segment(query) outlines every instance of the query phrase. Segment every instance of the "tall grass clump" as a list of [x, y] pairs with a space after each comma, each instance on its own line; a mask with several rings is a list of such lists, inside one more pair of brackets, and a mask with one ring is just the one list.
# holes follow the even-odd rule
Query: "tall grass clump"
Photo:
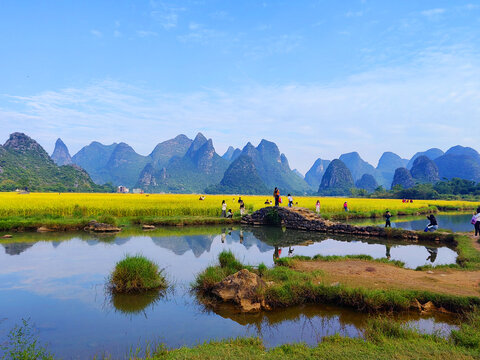
[[124, 259], [117, 263], [109, 279], [110, 288], [113, 293], [139, 293], [154, 290], [164, 289], [168, 286], [166, 280], [163, 274], [163, 270], [159, 269], [158, 265], [145, 257], [140, 255], [131, 256], [127, 254]]

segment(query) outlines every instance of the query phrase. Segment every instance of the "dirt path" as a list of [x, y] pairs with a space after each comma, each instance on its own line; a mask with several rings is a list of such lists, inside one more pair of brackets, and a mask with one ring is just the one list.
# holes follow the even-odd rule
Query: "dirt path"
[[475, 249], [480, 252], [480, 243], [476, 240], [480, 239], [480, 237], [475, 237], [473, 232], [459, 232], [456, 234], [463, 235], [464, 235], [468, 237], [472, 240], [472, 244]]
[[360, 260], [343, 260], [339, 261], [298, 261], [294, 263], [294, 268], [301, 271], [323, 270], [324, 274], [321, 278], [328, 283], [337, 283], [344, 284], [355, 287], [361, 287], [380, 289], [400, 289], [423, 290], [447, 294], [469, 296], [480, 296], [480, 271], [437, 270], [429, 271], [418, 271], [400, 268], [392, 265]]

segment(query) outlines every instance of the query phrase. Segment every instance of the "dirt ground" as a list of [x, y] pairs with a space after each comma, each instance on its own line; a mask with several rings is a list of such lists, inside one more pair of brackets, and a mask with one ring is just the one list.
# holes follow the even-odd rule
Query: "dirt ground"
[[320, 270], [324, 272], [323, 280], [330, 284], [338, 283], [356, 287], [361, 287], [380, 289], [400, 289], [425, 290], [440, 293], [468, 296], [480, 296], [480, 271], [462, 271], [450, 269], [426, 271], [418, 271], [400, 268], [393, 265], [360, 260], [342, 260], [340, 261], [299, 261], [294, 263], [294, 268], [301, 271], [307, 271]]

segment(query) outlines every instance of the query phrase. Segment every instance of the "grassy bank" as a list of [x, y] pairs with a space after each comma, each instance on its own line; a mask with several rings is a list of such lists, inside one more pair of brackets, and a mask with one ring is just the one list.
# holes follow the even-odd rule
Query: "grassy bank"
[[316, 346], [310, 347], [304, 344], [287, 344], [267, 350], [260, 339], [251, 338], [237, 339], [206, 343], [193, 347], [183, 347], [179, 349], [168, 350], [162, 346], [150, 351], [145, 359], [275, 359], [423, 359], [477, 359], [480, 355], [479, 317], [475, 316], [463, 325], [459, 331], [454, 332], [446, 339], [436, 335], [425, 335], [414, 329], [403, 326], [386, 318], [371, 319], [363, 333], [363, 338], [349, 338], [338, 335], [326, 337]]
[[[169, 349], [161, 344], [134, 349], [125, 357], [131, 359], [159, 360], [196, 359], [233, 359], [346, 359], [463, 359], [477, 359], [480, 355], [480, 323], [478, 313], [474, 313], [461, 325], [459, 330], [452, 331], [450, 335], [445, 338], [435, 334], [431, 335], [423, 334], [417, 330], [398, 323], [388, 318], [373, 318], [369, 320], [360, 338], [350, 338], [337, 335], [325, 337], [315, 346], [308, 346], [304, 344], [286, 344], [267, 350], [261, 340], [257, 338], [241, 338], [208, 342], [192, 347], [183, 347], [176, 349]], [[5, 354], [4, 358], [25, 359], [55, 359], [54, 355], [49, 354], [48, 349], [41, 344], [36, 336], [32, 336], [27, 323], [12, 330], [7, 339], [0, 348], [0, 355]], [[111, 358], [105, 355], [101, 358]]]
[[[244, 268], [257, 273], [269, 285], [262, 289], [260, 295], [271, 308], [278, 308], [310, 303], [325, 303], [339, 305], [366, 312], [407, 311], [418, 301], [423, 304], [430, 301], [438, 308], [443, 308], [451, 312], [458, 313], [469, 312], [480, 305], [480, 298], [476, 296], [463, 296], [416, 289], [381, 289], [353, 286], [338, 283], [331, 283], [322, 271], [299, 271], [288, 266], [293, 262], [299, 261], [299, 258], [291, 260], [279, 260], [278, 263], [286, 266], [276, 266], [269, 269], [262, 264], [256, 268], [242, 264], [229, 252], [222, 252], [219, 256], [219, 265], [209, 267], [199, 274], [193, 286], [202, 296], [209, 297], [214, 284]], [[339, 257], [320, 257], [315, 261], [339, 261], [346, 260]]]

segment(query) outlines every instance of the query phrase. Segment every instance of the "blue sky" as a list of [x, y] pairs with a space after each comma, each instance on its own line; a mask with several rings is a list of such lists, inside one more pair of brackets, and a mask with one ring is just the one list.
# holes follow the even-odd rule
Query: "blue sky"
[[50, 152], [57, 137], [61, 137], [73, 153], [94, 140], [106, 143], [125, 141], [142, 154], [148, 154], [157, 143], [183, 132], [192, 138], [199, 130], [212, 139], [220, 154], [230, 145], [242, 148], [248, 140], [255, 144], [263, 138], [275, 141], [293, 166], [305, 173], [317, 157], [331, 159], [350, 151], [357, 151], [375, 166], [383, 151], [393, 151], [405, 157], [430, 147], [446, 148], [458, 144], [477, 147], [476, 125], [480, 120], [480, 1], [387, 1], [383, 0], [321, 1], [200, 1], [30, 1], [0, 0], [0, 136], [5, 140], [12, 131], [23, 131], [38, 140]]

